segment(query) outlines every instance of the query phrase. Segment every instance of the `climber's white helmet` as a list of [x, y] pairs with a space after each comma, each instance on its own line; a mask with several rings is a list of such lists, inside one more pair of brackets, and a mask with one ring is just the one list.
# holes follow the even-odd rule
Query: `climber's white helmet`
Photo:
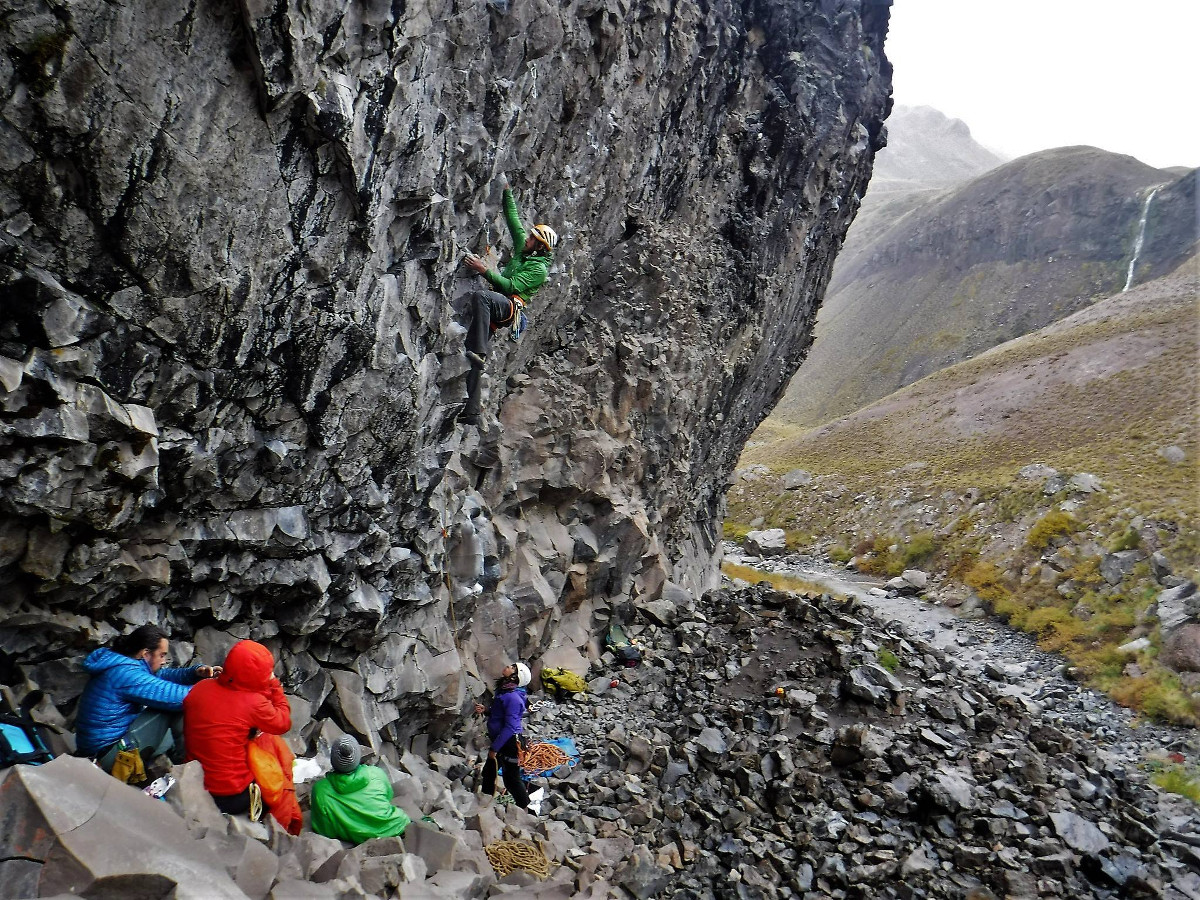
[[525, 663], [517, 662], [515, 665], [517, 686], [521, 687], [525, 687], [530, 684], [532, 677], [529, 667]]
[[531, 235], [534, 239], [545, 245], [548, 250], [553, 251], [558, 243], [558, 235], [549, 225], [543, 224], [537, 224], [532, 228]]

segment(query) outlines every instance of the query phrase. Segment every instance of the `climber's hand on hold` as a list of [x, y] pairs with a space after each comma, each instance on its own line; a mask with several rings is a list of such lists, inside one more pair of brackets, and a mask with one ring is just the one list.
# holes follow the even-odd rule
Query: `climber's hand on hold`
[[485, 262], [479, 257], [473, 254], [469, 254], [464, 260], [464, 264], [469, 268], [478, 274], [484, 274], [488, 268]]

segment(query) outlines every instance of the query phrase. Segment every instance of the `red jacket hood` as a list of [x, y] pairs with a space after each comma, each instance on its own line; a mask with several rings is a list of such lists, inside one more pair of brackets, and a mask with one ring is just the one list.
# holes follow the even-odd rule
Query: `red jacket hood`
[[260, 643], [250, 640], [241, 640], [232, 647], [226, 657], [222, 674], [218, 677], [218, 682], [224, 686], [240, 690], [259, 692], [267, 690], [273, 675], [274, 661], [272, 653]]

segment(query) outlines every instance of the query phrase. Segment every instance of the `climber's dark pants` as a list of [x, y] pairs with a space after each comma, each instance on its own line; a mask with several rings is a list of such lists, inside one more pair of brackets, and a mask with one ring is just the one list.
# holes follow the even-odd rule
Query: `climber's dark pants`
[[[468, 295], [472, 305], [472, 316], [466, 337], [466, 349], [483, 357], [487, 356], [492, 324], [510, 321], [513, 312], [511, 299], [495, 291], [477, 290]], [[468, 415], [477, 417], [480, 411], [481, 403], [480, 389], [482, 372], [482, 366], [472, 360], [467, 377], [468, 402], [465, 411]]]
[[529, 794], [520, 776], [521, 771], [517, 757], [517, 739], [514, 735], [498, 752], [496, 758], [488, 758], [482, 774], [483, 791], [490, 795], [495, 793], [497, 769], [497, 762], [500, 763], [504, 785], [518, 807], [525, 808], [529, 802]]

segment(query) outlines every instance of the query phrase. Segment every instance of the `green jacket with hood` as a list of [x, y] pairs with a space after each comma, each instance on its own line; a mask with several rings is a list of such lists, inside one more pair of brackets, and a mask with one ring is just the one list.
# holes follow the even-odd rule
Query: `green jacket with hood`
[[526, 254], [524, 249], [527, 234], [521, 222], [516, 202], [511, 189], [505, 189], [503, 196], [505, 216], [515, 248], [510, 259], [500, 272], [489, 270], [484, 277], [499, 291], [509, 297], [517, 294], [526, 304], [547, 279], [551, 255], [542, 252]]
[[411, 821], [404, 811], [392, 805], [393, 789], [385, 773], [379, 767], [363, 764], [350, 773], [330, 773], [314, 784], [311, 797], [311, 823], [314, 831], [327, 837], [359, 843], [375, 838], [402, 835]]

